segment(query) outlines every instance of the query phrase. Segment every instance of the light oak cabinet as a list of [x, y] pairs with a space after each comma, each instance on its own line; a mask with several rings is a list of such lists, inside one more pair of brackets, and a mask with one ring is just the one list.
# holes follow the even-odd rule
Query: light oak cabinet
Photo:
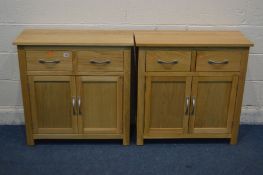
[[18, 51], [25, 117], [27, 137], [27, 143], [32, 146], [35, 139], [122, 139], [124, 145], [128, 145], [130, 140], [130, 82], [131, 52], [133, 44], [133, 34], [130, 32], [112, 31], [58, 30], [25, 30], [17, 39], [14, 43], [18, 45]]
[[238, 131], [244, 84], [249, 48], [253, 44], [249, 41], [239, 32], [187, 32], [157, 31], [153, 32], [145, 31], [135, 32], [136, 44], [138, 52], [138, 91], [137, 114], [137, 145], [144, 145], [144, 139], [181, 138], [230, 138], [233, 145], [237, 142]]
[[229, 138], [232, 144], [237, 143], [240, 116], [249, 49], [253, 44], [239, 32], [187, 31], [99, 31], [77, 30], [24, 30], [14, 43], [18, 46], [19, 65], [25, 117], [27, 140], [28, 145], [33, 145], [36, 139], [122, 139], [124, 145], [128, 145], [130, 138], [130, 82], [136, 83], [131, 77], [131, 73], [136, 73], [136, 69], [131, 70], [131, 61], [135, 61], [135, 66], [137, 60], [131, 60], [134, 44], [138, 54], [137, 139], [137, 145], [144, 145], [144, 139], [179, 138]]

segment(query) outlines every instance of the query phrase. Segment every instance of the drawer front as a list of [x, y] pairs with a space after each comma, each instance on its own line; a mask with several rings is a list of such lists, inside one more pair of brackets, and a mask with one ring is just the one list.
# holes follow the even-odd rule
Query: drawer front
[[240, 71], [240, 67], [241, 59], [242, 55], [240, 51], [235, 51], [237, 50], [231, 51], [227, 50], [229, 51], [197, 51], [197, 58], [196, 67], [196, 71]]
[[123, 63], [124, 55], [123, 50], [111, 50], [97, 49], [99, 50], [79, 51], [77, 53], [77, 69], [79, 72], [100, 71], [112, 71], [114, 72], [123, 71]]
[[72, 53], [69, 51], [28, 51], [26, 52], [27, 66], [27, 70], [30, 71], [72, 71]]
[[146, 71], [190, 71], [191, 61], [191, 51], [182, 51], [162, 50], [157, 50], [155, 51], [147, 51], [146, 54]]

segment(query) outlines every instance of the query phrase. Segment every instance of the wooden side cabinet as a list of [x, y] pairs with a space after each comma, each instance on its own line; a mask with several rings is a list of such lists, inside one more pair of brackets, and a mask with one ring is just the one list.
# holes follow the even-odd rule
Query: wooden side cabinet
[[193, 32], [159, 31], [152, 32], [148, 31], [135, 32], [136, 45], [138, 50], [138, 91], [137, 114], [137, 145], [144, 145], [144, 139], [183, 138], [229, 138], [232, 144], [237, 143], [240, 115], [249, 48], [253, 44], [248, 40], [239, 32]]
[[97, 31], [75, 30], [25, 30], [17, 39], [15, 43], [18, 47], [18, 52], [25, 117], [26, 130], [27, 134], [27, 143], [32, 146], [35, 139], [122, 139], [124, 145], [128, 145], [130, 141], [130, 82], [131, 52], [133, 45], [133, 35], [131, 32], [119, 31]]

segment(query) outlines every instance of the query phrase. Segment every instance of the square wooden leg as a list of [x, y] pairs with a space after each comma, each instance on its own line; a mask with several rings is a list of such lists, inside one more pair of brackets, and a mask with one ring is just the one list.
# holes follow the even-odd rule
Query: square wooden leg
[[124, 137], [123, 140], [123, 144], [124, 146], [128, 146], [130, 143], [130, 139], [126, 137]]
[[141, 136], [140, 138], [137, 134], [137, 140], [136, 144], [139, 145], [144, 145], [144, 140]]
[[35, 143], [34, 139], [30, 138], [27, 136], [26, 142], [28, 146], [34, 146], [35, 144]]

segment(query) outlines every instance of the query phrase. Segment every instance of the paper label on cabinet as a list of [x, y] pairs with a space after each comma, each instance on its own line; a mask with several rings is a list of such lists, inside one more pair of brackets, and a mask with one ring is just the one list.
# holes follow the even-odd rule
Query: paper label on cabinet
[[54, 53], [55, 55], [54, 51], [48, 51], [47, 54], [48, 57], [54, 57]]

